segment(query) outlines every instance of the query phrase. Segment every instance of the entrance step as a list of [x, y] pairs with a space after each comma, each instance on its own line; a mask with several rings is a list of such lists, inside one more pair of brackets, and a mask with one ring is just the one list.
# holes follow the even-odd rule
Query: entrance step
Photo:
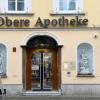
[[44, 95], [53, 96], [60, 96], [61, 94], [61, 92], [59, 91], [34, 91], [36, 92], [30, 91], [25, 91], [27, 92], [23, 92], [22, 95], [27, 96], [33, 96], [31, 95], [38, 96], [36, 95], [40, 96], [43, 95], [46, 96]]

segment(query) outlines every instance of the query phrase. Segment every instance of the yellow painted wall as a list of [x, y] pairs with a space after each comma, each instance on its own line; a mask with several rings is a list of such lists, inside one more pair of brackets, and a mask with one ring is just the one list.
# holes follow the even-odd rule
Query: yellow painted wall
[[[56, 36], [62, 43], [64, 45], [62, 49], [61, 66], [61, 74], [62, 84], [72, 83], [79, 84], [77, 83], [94, 84], [99, 84], [100, 82], [100, 31], [98, 30], [93, 30], [95, 29], [89, 30], [82, 29], [74, 30], [73, 29], [67, 30], [60, 30], [54, 29], [56, 30], [39, 30], [39, 32], [48, 32]], [[2, 78], [2, 83], [7, 84], [21, 84], [22, 82], [22, 48], [20, 47], [23, 40], [32, 33], [38, 32], [38, 28], [37, 31], [31, 30], [26, 31], [24, 30], [20, 31], [16, 30], [14, 31], [0, 30], [0, 43], [4, 43], [6, 45], [7, 49], [7, 78]], [[76, 60], [76, 52], [78, 44], [84, 42], [91, 43], [94, 49], [94, 59], [95, 77], [85, 77], [87, 78], [78, 77], [76, 76], [77, 71]], [[11, 19], [20, 19], [24, 18], [26, 19], [30, 19], [31, 23], [30, 27], [33, 28], [34, 28], [34, 24], [39, 16], [42, 18], [47, 18], [52, 19], [61, 17], [59, 16], [51, 16], [50, 13], [52, 13], [52, 0], [32, 0], [32, 10], [33, 16], [19, 15], [16, 16], [12, 15], [3, 15], [2, 17], [8, 16]], [[87, 18], [89, 21], [89, 27], [100, 26], [100, 0], [83, 0], [84, 4], [83, 11], [85, 14], [84, 16], [79, 16], [82, 18]], [[64, 69], [64, 63], [66, 62], [72, 62], [74, 63], [71, 69]], [[17, 51], [15, 53], [11, 51], [13, 47], [17, 47]], [[98, 36], [97, 40], [93, 38], [94, 34], [95, 32]], [[73, 18], [76, 16], [67, 16], [66, 14], [66, 18]], [[70, 70], [71, 74], [69, 77], [67, 74]]]
[[[56, 36], [61, 42], [64, 45], [62, 49], [61, 66], [61, 75], [62, 83], [94, 83], [99, 83], [100, 77], [100, 72], [99, 74], [100, 66], [99, 60], [100, 58], [100, 53], [99, 55], [100, 50], [100, 46], [99, 41], [100, 43], [100, 39], [99, 37], [96, 39], [93, 38], [94, 34], [93, 36], [94, 33], [99, 33], [99, 31], [94, 31], [86, 30], [88, 31], [78, 30], [68, 30], [58, 31], [54, 31], [50, 30], [52, 31], [46, 31], [44, 32], [48, 32]], [[0, 42], [5, 44], [7, 47], [7, 59], [8, 57], [7, 63], [7, 75], [8, 77], [4, 79], [2, 79], [2, 82], [6, 84], [21, 84], [22, 82], [22, 48], [20, 47], [22, 43], [25, 38], [25, 37], [29, 36], [29, 34], [33, 33], [34, 35], [35, 31], [0, 31]], [[94, 59], [95, 75], [94, 73], [95, 77], [93, 78], [88, 78], [90, 77], [85, 78], [81, 78], [76, 76], [77, 70], [77, 66], [75, 65], [76, 61], [76, 52], [78, 44], [84, 42], [91, 43], [94, 49]], [[64, 67], [64, 63], [67, 62], [74, 62], [73, 66], [71, 68], [65, 69]], [[12, 48], [15, 47], [17, 48], [17, 50], [16, 52], [12, 52]], [[69, 77], [67, 74], [70, 70], [71, 74]], [[43, 32], [45, 31], [41, 31], [39, 32]]]

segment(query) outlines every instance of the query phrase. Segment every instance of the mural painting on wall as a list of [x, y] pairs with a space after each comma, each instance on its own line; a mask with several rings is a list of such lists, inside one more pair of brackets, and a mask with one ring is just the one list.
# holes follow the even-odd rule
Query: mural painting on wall
[[0, 74], [4, 73], [3, 72], [2, 59], [3, 61], [2, 56], [3, 56], [0, 50]]
[[79, 71], [82, 75], [83, 74], [89, 73], [89, 58], [87, 53], [87, 49], [83, 49], [80, 56], [80, 66]]
[[6, 75], [6, 63], [7, 65], [6, 56], [7, 56], [6, 53], [6, 47], [2, 44], [0, 44], [0, 75]]

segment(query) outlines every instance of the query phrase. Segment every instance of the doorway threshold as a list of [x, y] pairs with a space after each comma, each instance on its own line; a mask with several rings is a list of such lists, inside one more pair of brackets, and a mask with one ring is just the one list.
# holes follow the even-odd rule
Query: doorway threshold
[[60, 96], [61, 95], [61, 91], [26, 91], [22, 93], [24, 96], [43, 96], [41, 95], [46, 96], [44, 95], [49, 96]]

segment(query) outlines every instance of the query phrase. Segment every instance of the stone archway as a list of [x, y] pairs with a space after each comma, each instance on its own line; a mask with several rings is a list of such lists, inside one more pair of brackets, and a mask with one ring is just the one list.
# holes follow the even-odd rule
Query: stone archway
[[[41, 57], [42, 55], [42, 58], [40, 59], [43, 59], [43, 57], [45, 54], [47, 55], [51, 54], [52, 55], [51, 57], [52, 61], [51, 59], [52, 67], [51, 65], [52, 71], [52, 76], [48, 78], [51, 78], [51, 83], [49, 83], [53, 85], [48, 89], [45, 89], [48, 90], [58, 90], [60, 88], [61, 84], [61, 65], [60, 67], [61, 63], [61, 46], [57, 45], [61, 43], [60, 42], [59, 43], [57, 39], [57, 42], [54, 38], [50, 37], [50, 34], [49, 37], [46, 33], [46, 35], [40, 34], [42, 35], [37, 34], [35, 35], [31, 35], [31, 37], [29, 36], [23, 43], [23, 47], [22, 45], [23, 49], [23, 81], [24, 89], [27, 90], [35, 90], [33, 89], [34, 85], [32, 88], [32, 84], [36, 83], [35, 82], [34, 78], [32, 81], [31, 77], [32, 79], [31, 75], [32, 76], [31, 72], [32, 73], [31, 69], [32, 63], [31, 64], [32, 60], [31, 58], [32, 54], [38, 55], [36, 54], [40, 54]], [[41, 90], [45, 90], [44, 88], [44, 85], [41, 85], [45, 83], [43, 83], [44, 81], [44, 76], [40, 78], [43, 80], [40, 80], [41, 83], [39, 84], [39, 82], [38, 83], [37, 87], [41, 86], [42, 87]], [[43, 66], [45, 69], [45, 66], [44, 65], [40, 65]], [[38, 69], [40, 73], [40, 67]], [[43, 60], [41, 60], [41, 62], [42, 63]], [[37, 65], [40, 66], [39, 64]], [[38, 90], [41, 88], [37, 89]], [[33, 58], [34, 60], [34, 57]]]
[[44, 36], [44, 35], [52, 38], [57, 42], [58, 46], [62, 46], [63, 45], [59, 38], [53, 34], [46, 32], [35, 32], [33, 33], [32, 33], [25, 37], [21, 44], [21, 46], [26, 46], [28, 41], [32, 38], [39, 36]]

